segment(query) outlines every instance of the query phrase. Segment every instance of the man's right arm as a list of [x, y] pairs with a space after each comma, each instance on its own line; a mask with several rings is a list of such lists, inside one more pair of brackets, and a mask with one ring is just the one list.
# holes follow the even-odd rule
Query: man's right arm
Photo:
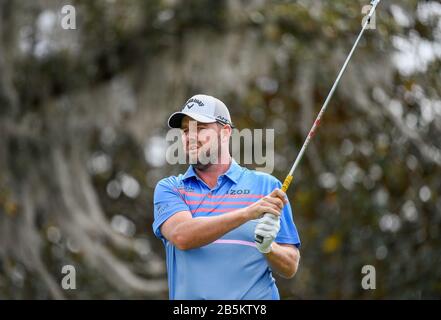
[[164, 237], [175, 245], [179, 250], [188, 250], [206, 245], [218, 239], [230, 231], [250, 220], [249, 214], [245, 207], [222, 215], [211, 217], [201, 217], [193, 218], [191, 213], [188, 211], [179, 212], [175, 214], [166, 221], [165, 221], [161, 227], [161, 232]]
[[248, 221], [259, 218], [265, 213], [272, 213], [279, 216], [284, 204], [287, 202], [285, 195], [280, 189], [276, 189], [269, 195], [261, 199], [250, 206], [217, 216], [209, 217], [199, 217], [193, 218], [190, 211], [182, 211], [175, 214], [166, 220], [161, 226], [161, 232], [164, 237], [179, 249], [186, 250], [197, 248], [208, 244], [218, 239], [230, 231], [238, 227]]

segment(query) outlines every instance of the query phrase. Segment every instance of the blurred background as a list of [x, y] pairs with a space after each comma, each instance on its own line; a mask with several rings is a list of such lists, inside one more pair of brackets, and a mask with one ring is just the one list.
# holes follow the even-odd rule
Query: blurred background
[[[186, 170], [183, 166], [168, 166], [165, 160], [167, 117], [195, 93], [205, 93], [218, 97], [228, 105], [237, 128], [275, 128], [275, 176], [283, 180], [361, 27], [365, 0], [322, 1], [204, 0], [102, 0], [86, 1], [0, 0], [0, 299], [164, 299], [168, 298], [164, 247], [151, 231], [153, 189], [159, 179]], [[441, 297], [441, 76], [441, 5], [439, 1], [391, 0], [379, 3], [375, 30], [367, 30], [325, 115], [322, 125], [300, 166], [293, 186], [288, 192], [302, 241], [300, 269], [292, 280], [277, 279], [282, 299], [424, 299]], [[365, 264], [376, 267], [376, 290], [363, 290], [361, 269]], [[76, 290], [62, 290], [62, 266], [73, 265], [76, 270]], [[75, 7], [76, 30], [62, 29], [63, 5]]]

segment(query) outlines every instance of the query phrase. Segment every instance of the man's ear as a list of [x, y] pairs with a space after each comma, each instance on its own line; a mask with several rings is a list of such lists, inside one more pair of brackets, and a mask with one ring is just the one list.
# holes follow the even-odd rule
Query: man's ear
[[222, 142], [230, 141], [229, 140], [232, 133], [232, 128], [230, 126], [226, 125], [221, 129], [221, 136]]

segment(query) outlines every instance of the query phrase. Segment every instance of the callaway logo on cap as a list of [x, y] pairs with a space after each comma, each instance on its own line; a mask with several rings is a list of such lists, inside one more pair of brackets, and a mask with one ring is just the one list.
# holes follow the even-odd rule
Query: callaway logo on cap
[[174, 128], [180, 128], [183, 117], [187, 116], [199, 122], [206, 123], [211, 123], [218, 122], [223, 124], [227, 124], [234, 128], [227, 106], [223, 102], [216, 98], [211, 96], [199, 94], [192, 97], [186, 102], [182, 110], [183, 111], [173, 113], [168, 120], [169, 127]]

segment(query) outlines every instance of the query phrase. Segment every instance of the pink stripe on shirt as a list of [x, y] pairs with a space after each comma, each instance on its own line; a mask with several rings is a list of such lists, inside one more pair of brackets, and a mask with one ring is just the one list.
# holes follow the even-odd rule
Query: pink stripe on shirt
[[222, 209], [204, 208], [199, 208], [197, 209], [192, 211], [192, 214], [200, 212], [231, 212], [238, 209], [230, 208]]
[[256, 202], [248, 201], [236, 201], [238, 202], [230, 201], [201, 201], [203, 202], [197, 201], [186, 201], [185, 200], [186, 204], [206, 205], [204, 204], [211, 205], [235, 205], [233, 204], [242, 205], [249, 205], [254, 203]]
[[229, 194], [223, 195], [200, 194], [201, 193], [188, 192], [181, 190], [178, 189], [178, 191], [182, 194], [189, 195], [187, 196], [203, 197], [207, 196], [209, 198], [260, 198], [264, 197], [264, 195], [252, 194], [241, 194], [233, 195]]
[[219, 244], [232, 244], [243, 245], [248, 246], [255, 247], [255, 243], [254, 242], [239, 240], [230, 240], [220, 239], [215, 241], [212, 243]]

